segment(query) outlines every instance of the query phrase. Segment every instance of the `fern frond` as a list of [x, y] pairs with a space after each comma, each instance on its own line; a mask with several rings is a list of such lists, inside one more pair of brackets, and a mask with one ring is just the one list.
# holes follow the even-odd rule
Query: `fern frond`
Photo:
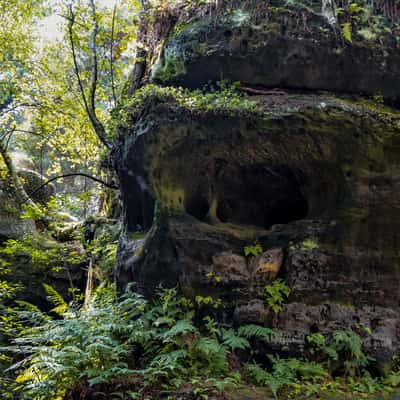
[[217, 339], [213, 338], [205, 337], [201, 337], [197, 340], [196, 344], [196, 348], [197, 348], [199, 352], [201, 352], [206, 355], [209, 356], [213, 354], [222, 353], [226, 354], [226, 349], [219, 343]]
[[250, 325], [246, 325], [239, 328], [238, 331], [239, 336], [242, 336], [248, 339], [253, 338], [264, 339], [262, 340], [270, 341], [274, 336], [276, 334], [272, 329], [264, 327], [259, 325], [253, 324], [248, 324]]
[[53, 312], [61, 316], [68, 310], [68, 306], [61, 294], [55, 289], [51, 286], [47, 284], [43, 283], [43, 286], [46, 292], [47, 296], [47, 297], [52, 304], [56, 306], [56, 307], [51, 310]]
[[197, 331], [197, 330], [194, 326], [191, 321], [187, 320], [180, 320], [167, 331], [162, 335], [164, 339], [171, 339], [176, 337], [177, 336]]
[[271, 374], [266, 371], [259, 365], [255, 363], [248, 363], [244, 365], [245, 369], [245, 372], [249, 379], [253, 381], [257, 384], [262, 386], [266, 386], [270, 388], [276, 400], [278, 392], [280, 388], [288, 383], [286, 379], [282, 379], [282, 377]]
[[250, 347], [250, 345], [249, 341], [245, 338], [238, 335], [237, 335], [236, 331], [232, 329], [227, 329], [229, 330], [223, 330], [223, 344], [229, 347], [233, 350], [238, 349], [244, 350]]

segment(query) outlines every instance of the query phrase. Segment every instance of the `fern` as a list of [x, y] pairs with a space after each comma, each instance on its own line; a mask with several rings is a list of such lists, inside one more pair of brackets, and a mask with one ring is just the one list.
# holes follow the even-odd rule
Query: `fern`
[[68, 306], [61, 294], [57, 291], [51, 286], [47, 284], [43, 283], [43, 286], [47, 295], [47, 297], [51, 303], [56, 306], [51, 310], [51, 311], [59, 315], [59, 316], [63, 316], [66, 312], [68, 310]]
[[335, 351], [340, 355], [341, 354], [344, 360], [343, 364], [346, 372], [346, 374], [352, 375], [359, 374], [361, 369], [367, 366], [370, 361], [374, 361], [372, 357], [368, 356], [362, 351], [362, 347], [361, 338], [355, 332], [342, 330], [338, 330], [333, 333], [333, 342], [332, 346]]
[[270, 341], [273, 338], [276, 333], [272, 329], [253, 324], [249, 324], [241, 327], [239, 327], [238, 332], [239, 336], [242, 336], [248, 339], [253, 338], [262, 339], [266, 341]]
[[229, 330], [223, 330], [223, 344], [227, 346], [233, 350], [238, 349], [245, 350], [250, 347], [250, 343], [247, 339], [237, 335], [236, 331], [232, 329], [227, 329]]
[[172, 326], [169, 330], [164, 333], [163, 333], [162, 337], [167, 340], [170, 339], [177, 337], [175, 336], [184, 335], [193, 332], [197, 331], [197, 330], [193, 325], [191, 321], [187, 320], [181, 320], [176, 322], [176, 324]]
[[226, 349], [222, 346], [221, 345], [216, 338], [200, 337], [197, 342], [196, 346], [199, 352], [203, 353], [207, 357], [213, 354], [216, 354], [221, 353], [225, 355], [226, 353]]
[[[54, 399], [67, 396], [72, 389], [83, 381], [95, 386], [105, 384], [112, 390], [113, 382], [131, 381], [129, 389], [135, 399], [138, 392], [146, 396], [149, 390], [152, 395], [155, 388], [160, 388], [173, 398], [179, 398], [181, 391], [190, 389], [192, 393], [203, 398], [224, 390], [227, 386], [238, 385], [241, 381], [242, 366], [234, 351], [245, 350], [250, 356], [250, 362], [244, 365], [245, 377], [256, 384], [269, 387], [276, 399], [283, 386], [298, 394], [316, 394], [322, 388], [342, 390], [343, 383], [331, 380], [326, 368], [332, 358], [345, 371], [348, 387], [355, 392], [368, 393], [384, 390], [383, 381], [370, 376], [362, 370], [371, 359], [363, 351], [360, 337], [352, 331], [335, 331], [329, 341], [323, 334], [310, 335], [307, 339], [313, 349], [321, 352], [329, 358], [320, 363], [299, 359], [268, 355], [270, 368], [266, 370], [260, 365], [252, 361], [251, 339], [270, 341], [275, 333], [271, 329], [254, 324], [247, 325], [234, 329], [224, 329], [211, 317], [204, 318], [205, 323], [202, 330], [197, 326], [191, 302], [177, 296], [176, 289], [160, 290], [154, 302], [148, 302], [135, 292], [129, 291], [118, 300], [114, 288], [103, 286], [96, 291], [88, 304], [81, 308], [66, 304], [55, 290], [48, 290], [49, 296], [57, 306], [67, 306], [60, 319], [52, 319], [33, 307], [26, 306], [18, 312], [24, 322], [29, 321], [31, 327], [25, 327], [20, 336], [14, 340], [13, 345], [1, 350], [18, 356], [19, 360], [9, 370], [17, 374], [16, 383], [23, 399]], [[397, 373], [392, 373], [385, 382], [386, 387], [397, 387], [400, 381]], [[279, 293], [289, 293], [280, 289], [285, 283], [279, 282]]]
[[255, 363], [249, 363], [245, 365], [245, 372], [249, 379], [253, 381], [258, 385], [265, 386], [269, 387], [275, 399], [277, 399], [278, 392], [280, 388], [289, 383], [291, 383], [285, 378], [280, 376], [276, 376], [272, 374], [267, 372], [259, 365]]

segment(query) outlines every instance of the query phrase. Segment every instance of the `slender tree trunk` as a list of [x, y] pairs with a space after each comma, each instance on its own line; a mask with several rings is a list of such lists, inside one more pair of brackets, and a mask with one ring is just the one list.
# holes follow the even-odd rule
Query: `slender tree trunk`
[[131, 95], [140, 87], [147, 68], [147, 59], [148, 53], [146, 43], [144, 43], [147, 33], [148, 29], [149, 19], [150, 4], [148, 0], [141, 0], [141, 10], [139, 18], [140, 20], [140, 25], [138, 31], [138, 38], [139, 40], [137, 46], [135, 60], [135, 64], [132, 72], [128, 94]]
[[73, 29], [75, 22], [75, 15], [71, 4], [69, 7], [69, 22], [68, 29], [75, 74], [77, 78], [79, 87], [84, 105], [85, 110], [88, 116], [94, 130], [98, 137], [105, 147], [110, 148], [110, 144], [108, 141], [106, 132], [104, 126], [98, 118], [96, 112], [96, 106], [95, 102], [96, 98], [96, 92], [98, 80], [98, 70], [97, 47], [97, 37], [99, 28], [96, 14], [95, 1], [91, 0], [90, 4], [91, 8], [93, 23], [93, 28], [90, 46], [92, 54], [91, 55], [91, 81], [89, 91], [89, 100], [87, 98], [80, 74], [74, 40], [73, 33]]
[[86, 285], [85, 292], [85, 297], [84, 304], [87, 305], [89, 304], [92, 297], [93, 291], [94, 270], [93, 260], [93, 256], [91, 256], [88, 269]]
[[0, 140], [0, 153], [8, 171], [9, 177], [19, 204], [27, 204], [36, 207], [36, 205], [26, 192], [24, 188], [20, 178], [17, 173], [16, 169], [12, 160], [8, 152], [4, 141]]

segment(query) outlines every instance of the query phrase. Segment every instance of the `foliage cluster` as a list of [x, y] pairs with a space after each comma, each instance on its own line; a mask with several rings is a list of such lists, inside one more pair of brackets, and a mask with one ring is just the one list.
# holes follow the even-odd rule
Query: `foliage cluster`
[[33, 326], [23, 329], [19, 337], [14, 340], [14, 345], [2, 350], [15, 352], [24, 358], [10, 369], [18, 372], [14, 385], [15, 392], [24, 399], [52, 399], [64, 396], [79, 383], [94, 385], [108, 383], [117, 378], [124, 378], [136, 382], [130, 388], [131, 393], [149, 393], [155, 389], [170, 392], [178, 392], [187, 385], [199, 394], [222, 389], [227, 385], [236, 385], [242, 380], [239, 373], [230, 369], [230, 356], [234, 350], [242, 350], [250, 347], [249, 339], [256, 337], [261, 340], [269, 340], [273, 333], [270, 329], [255, 325], [246, 325], [237, 330], [221, 328], [211, 317], [206, 317], [202, 331], [196, 326], [193, 304], [187, 299], [177, 297], [175, 289], [161, 291], [153, 303], [147, 302], [135, 292], [128, 291], [119, 302], [113, 289], [101, 288], [83, 308], [73, 304], [67, 307], [53, 291], [52, 296], [56, 301], [56, 309], [62, 318], [51, 319], [37, 309], [31, 309], [31, 313], [24, 311], [23, 315]]
[[[113, 287], [100, 287], [87, 305], [67, 304], [53, 289], [47, 288], [50, 297], [57, 307], [52, 310], [60, 315], [57, 319], [53, 319], [32, 306], [18, 312], [18, 316], [30, 325], [20, 326], [21, 332], [12, 345], [2, 349], [3, 353], [11, 352], [17, 354], [20, 360], [9, 369], [16, 374], [13, 381], [7, 381], [10, 399], [45, 400], [62, 398], [76, 388], [110, 390], [110, 398], [139, 399], [154, 398], [163, 393], [173, 399], [190, 393], [200, 399], [206, 399], [212, 394], [222, 393], [226, 389], [252, 382], [269, 388], [276, 398], [286, 387], [290, 396], [302, 395], [308, 397], [325, 391], [339, 393], [366, 393], [389, 392], [400, 385], [400, 372], [394, 370], [384, 379], [372, 377], [366, 368], [372, 359], [363, 352], [360, 338], [354, 331], [336, 331], [328, 337], [318, 333], [306, 338], [310, 349], [310, 359], [281, 358], [273, 354], [254, 353], [251, 343], [262, 341], [267, 345], [280, 332], [257, 325], [245, 325], [236, 329], [223, 327], [208, 315], [201, 323], [197, 319], [194, 305], [190, 300], [178, 296], [175, 289], [161, 290], [152, 302], [147, 301], [134, 291], [128, 290], [119, 300]], [[244, 350], [256, 356], [243, 363], [238, 356]]]
[[263, 253], [263, 249], [260, 243], [256, 242], [255, 242], [252, 244], [246, 245], [243, 250], [244, 252], [245, 257], [253, 256], [257, 256]]
[[281, 279], [276, 279], [269, 285], [265, 286], [265, 291], [267, 295], [267, 304], [275, 314], [279, 313], [282, 310], [284, 301], [288, 298], [290, 293], [290, 289], [285, 282]]
[[45, 205], [34, 204], [35, 206], [26, 205], [20, 218], [27, 219], [31, 219], [46, 227], [46, 229], [42, 229], [40, 236], [37, 232], [28, 233], [19, 239], [10, 239], [4, 242], [0, 248], [0, 262], [3, 266], [16, 267], [22, 258], [27, 258], [34, 269], [44, 272], [52, 270], [56, 272], [70, 265], [79, 264], [85, 261], [85, 256], [79, 244], [76, 240], [81, 240], [81, 235], [79, 230], [73, 231], [72, 237], [64, 243], [57, 240], [63, 228], [72, 224], [69, 215], [63, 212], [58, 199], [54, 197]]
[[206, 113], [225, 114], [234, 116], [247, 115], [254, 115], [258, 110], [257, 102], [249, 99], [239, 90], [240, 86], [238, 82], [231, 84], [222, 81], [217, 84], [217, 87], [209, 87], [202, 90], [192, 90], [174, 87], [163, 87], [151, 84], [145, 86], [136, 91], [134, 95], [126, 102], [122, 108], [116, 110], [117, 116], [117, 120], [127, 123], [132, 119], [140, 115], [143, 110], [155, 103], [168, 103], [169, 108], [178, 107], [183, 110], [193, 114], [202, 114]]
[[290, 249], [292, 250], [309, 251], [314, 250], [319, 248], [319, 243], [318, 238], [307, 238], [302, 241], [298, 243], [291, 243], [290, 245]]
[[356, 0], [349, 2], [337, 2], [336, 13], [341, 26], [343, 35], [346, 41], [351, 42], [355, 39], [381, 43], [389, 36], [393, 37], [400, 45], [400, 4], [396, 1], [385, 0], [376, 2], [370, 2], [366, 0]]

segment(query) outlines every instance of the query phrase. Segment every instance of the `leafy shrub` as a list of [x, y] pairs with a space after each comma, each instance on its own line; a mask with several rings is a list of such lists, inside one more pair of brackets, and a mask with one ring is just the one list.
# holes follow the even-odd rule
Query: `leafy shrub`
[[206, 331], [202, 333], [194, 324], [194, 305], [187, 299], [178, 297], [175, 289], [162, 290], [151, 304], [134, 292], [129, 290], [119, 301], [113, 288], [100, 288], [86, 305], [79, 307], [73, 304], [67, 305], [54, 289], [47, 287], [49, 295], [62, 319], [51, 319], [37, 309], [24, 311], [20, 316], [30, 321], [31, 327], [23, 330], [20, 336], [13, 341], [13, 345], [2, 350], [16, 353], [24, 358], [9, 369], [17, 372], [15, 391], [34, 398], [46, 400], [64, 396], [77, 385], [85, 382], [93, 386], [135, 376], [140, 378], [141, 384], [134, 390], [150, 390], [156, 386], [166, 391], [177, 390], [187, 384], [196, 384], [199, 391], [222, 390], [224, 386], [240, 383], [240, 376], [230, 369], [229, 356], [234, 350], [249, 348], [249, 338], [256, 337], [267, 341], [273, 333], [270, 329], [255, 325], [242, 326], [239, 330], [221, 328], [209, 316], [205, 322]]
[[[247, 381], [268, 387], [276, 398], [284, 387], [295, 395], [314, 396], [325, 391], [334, 391], [338, 393], [366, 393], [389, 392], [400, 385], [399, 372], [393, 371], [385, 380], [369, 376], [366, 367], [371, 359], [362, 350], [360, 337], [353, 331], [335, 331], [328, 339], [320, 333], [310, 335], [307, 339], [314, 353], [319, 352], [326, 356], [322, 362], [291, 358], [282, 358], [267, 353], [262, 366], [263, 356], [258, 350], [256, 363], [253, 358], [252, 339], [270, 342], [277, 332], [269, 328], [253, 324], [241, 326], [236, 329], [224, 327], [207, 315], [199, 327], [195, 322], [195, 307], [191, 300], [178, 296], [175, 289], [160, 290], [151, 303], [130, 289], [119, 300], [113, 287], [100, 287], [85, 306], [68, 305], [54, 289], [46, 287], [49, 298], [55, 305], [53, 311], [60, 315], [61, 319], [53, 319], [36, 308], [26, 304], [19, 312], [21, 334], [14, 340], [14, 344], [3, 349], [3, 354], [14, 353], [20, 358], [9, 370], [16, 373], [15, 382], [0, 380], [0, 385], [6, 385], [13, 399], [44, 400], [63, 398], [75, 388], [83, 386], [97, 390], [105, 387], [116, 398], [139, 398], [156, 393], [163, 393], [178, 399], [187, 391], [202, 399]], [[331, 361], [340, 366], [345, 379], [336, 380], [329, 374]], [[250, 358], [243, 368], [236, 352], [246, 351]]]
[[291, 385], [301, 379], [304, 381], [310, 381], [312, 382], [328, 376], [328, 372], [324, 369], [322, 365], [316, 363], [293, 358], [286, 359], [282, 359], [277, 356], [276, 357], [270, 356], [270, 358], [272, 365], [272, 372], [267, 372], [256, 363], [246, 364], [245, 368], [247, 376], [256, 383], [260, 385], [268, 386], [276, 399], [279, 389], [284, 386]]

